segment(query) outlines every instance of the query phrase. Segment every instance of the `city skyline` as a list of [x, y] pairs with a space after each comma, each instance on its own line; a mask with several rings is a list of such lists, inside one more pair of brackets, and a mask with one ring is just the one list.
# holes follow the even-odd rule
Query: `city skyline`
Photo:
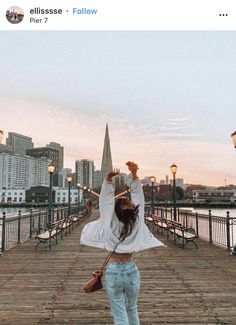
[[[0, 59], [4, 64], [0, 78], [1, 129], [5, 132], [3, 144], [8, 132], [15, 132], [32, 137], [35, 147], [43, 146], [52, 141], [61, 144], [65, 149], [65, 167], [74, 168], [75, 160], [84, 158], [94, 160], [96, 168], [100, 170], [105, 126], [108, 122], [113, 165], [126, 173], [125, 161], [135, 160], [140, 165], [140, 178], [154, 174], [159, 181], [168, 174], [171, 178], [170, 166], [174, 161], [178, 166], [177, 178], [183, 178], [188, 183], [221, 186], [226, 184], [236, 184], [235, 165], [236, 153], [231, 142], [230, 134], [235, 130], [236, 115], [235, 111], [236, 101], [234, 94], [234, 85], [236, 81], [236, 58], [235, 32], [76, 32], [72, 33], [38, 32], [36, 38], [30, 32], [18, 33], [18, 39], [12, 42], [14, 34], [1, 32], [2, 42], [7, 51], [0, 54]], [[44, 49], [48, 50], [47, 59], [44, 54]]]

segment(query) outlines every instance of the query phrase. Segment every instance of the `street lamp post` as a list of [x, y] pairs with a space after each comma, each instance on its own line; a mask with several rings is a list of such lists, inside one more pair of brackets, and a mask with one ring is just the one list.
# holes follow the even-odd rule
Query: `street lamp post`
[[176, 181], [175, 177], [177, 170], [177, 165], [176, 165], [173, 163], [170, 167], [171, 171], [173, 175], [173, 201], [174, 217], [174, 221], [177, 221], [176, 208]]
[[81, 185], [78, 181], [77, 185], [78, 189], [78, 215], [80, 211], [80, 185]]
[[156, 178], [157, 177], [153, 176], [149, 179], [151, 180], [152, 188], [152, 214], [154, 214], [154, 184], [156, 180]]
[[234, 147], [235, 149], [236, 147], [236, 131], [232, 133], [231, 136]]
[[50, 163], [48, 166], [48, 170], [50, 177], [49, 195], [49, 199], [48, 216], [48, 225], [50, 226], [52, 222], [52, 180], [53, 174], [55, 170], [55, 167], [53, 163]]
[[70, 215], [71, 205], [71, 197], [70, 192], [71, 186], [72, 176], [68, 175], [67, 177], [68, 187], [68, 216]]

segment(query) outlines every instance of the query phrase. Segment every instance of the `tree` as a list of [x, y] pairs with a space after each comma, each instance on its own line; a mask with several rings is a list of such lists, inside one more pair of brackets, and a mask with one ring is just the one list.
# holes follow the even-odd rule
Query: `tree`
[[178, 200], [182, 200], [184, 197], [184, 191], [182, 187], [178, 186], [176, 188], [176, 199]]

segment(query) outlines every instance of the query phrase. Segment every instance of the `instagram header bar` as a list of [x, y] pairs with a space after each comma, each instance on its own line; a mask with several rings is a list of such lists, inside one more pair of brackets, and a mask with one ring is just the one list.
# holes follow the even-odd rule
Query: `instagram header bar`
[[208, 0], [147, 0], [143, 1], [123, 0], [116, 1], [112, 0], [82, 1], [47, 1], [43, 0], [33, 1], [13, 1], [6, 0], [0, 2], [0, 30], [236, 30], [236, 2], [230, 0], [226, 1]]

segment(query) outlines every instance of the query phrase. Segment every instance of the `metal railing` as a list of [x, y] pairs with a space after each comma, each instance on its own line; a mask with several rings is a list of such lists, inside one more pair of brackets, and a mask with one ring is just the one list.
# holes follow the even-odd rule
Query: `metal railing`
[[[17, 216], [7, 217], [4, 211], [0, 219], [0, 254], [6, 250], [26, 241], [33, 236], [34, 233], [37, 233], [38, 230], [47, 226], [48, 218], [48, 210], [41, 210], [33, 212], [31, 208], [30, 213], [23, 214], [22, 215], [20, 209]], [[68, 207], [63, 207], [61, 208], [56, 208], [52, 210], [52, 222], [54, 222], [68, 217]], [[72, 206], [70, 210], [70, 214], [78, 213], [78, 206]]]
[[[190, 227], [194, 228], [199, 238], [206, 240], [213, 244], [228, 248], [228, 249], [236, 244], [236, 217], [231, 217], [229, 211], [227, 211], [225, 216], [213, 216], [210, 209], [207, 215], [189, 211], [188, 209], [181, 209], [177, 208], [177, 222], [181, 223], [184, 227]], [[155, 207], [154, 211], [154, 215], [157, 215], [165, 219], [173, 220], [173, 208], [161, 207]], [[147, 214], [151, 215], [151, 208], [148, 204], [145, 208]]]

